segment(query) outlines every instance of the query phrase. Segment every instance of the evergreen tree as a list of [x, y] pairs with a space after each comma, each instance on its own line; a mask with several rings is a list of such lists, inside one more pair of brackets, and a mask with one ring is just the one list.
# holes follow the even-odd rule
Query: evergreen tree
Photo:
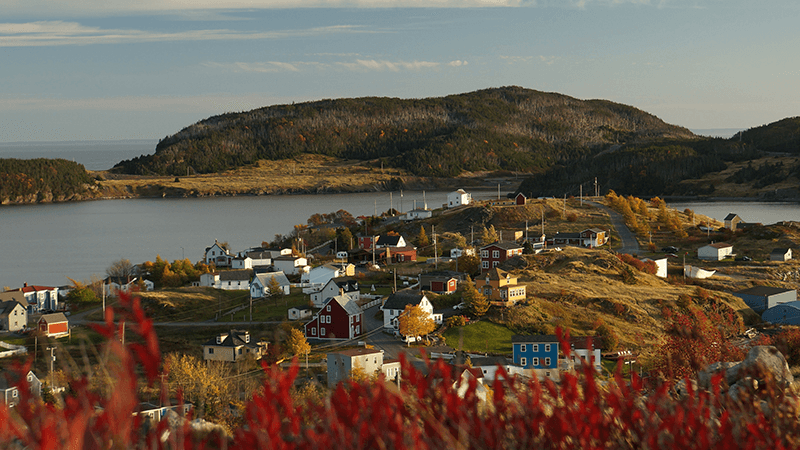
[[421, 248], [426, 247], [430, 245], [430, 241], [425, 231], [424, 226], [421, 225], [419, 234], [417, 236], [417, 247]]
[[489, 301], [486, 296], [477, 289], [473, 283], [471, 278], [468, 275], [464, 283], [464, 290], [462, 294], [462, 299], [471, 313], [477, 317], [481, 317], [486, 314], [490, 306]]

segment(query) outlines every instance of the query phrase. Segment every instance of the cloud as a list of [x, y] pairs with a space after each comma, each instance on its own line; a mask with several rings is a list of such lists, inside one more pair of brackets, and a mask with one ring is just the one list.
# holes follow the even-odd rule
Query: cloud
[[259, 62], [253, 63], [239, 62], [229, 63], [207, 62], [202, 65], [212, 68], [218, 68], [228, 70], [235, 72], [276, 73], [283, 72], [299, 72], [304, 69], [309, 67], [314, 68], [321, 68], [328, 65], [316, 62], [290, 62], [268, 61], [266, 62]]
[[41, 21], [22, 23], [0, 23], [0, 47], [24, 47], [129, 43], [176, 41], [244, 40], [259, 40], [306, 36], [323, 36], [348, 33], [373, 33], [359, 26], [340, 25], [294, 30], [267, 31], [251, 32], [220, 29], [193, 30], [177, 32], [164, 32], [129, 29], [107, 29], [85, 26], [76, 22], [54, 21]]
[[256, 62], [234, 62], [230, 63], [210, 62], [203, 63], [205, 67], [222, 69], [234, 72], [271, 73], [301, 72], [308, 70], [341, 70], [365, 72], [386, 72], [419, 71], [427, 69], [435, 69], [443, 66], [452, 67], [462, 67], [468, 65], [468, 61], [456, 60], [444, 63], [428, 61], [394, 61], [356, 58], [355, 60], [341, 61], [328, 63], [311, 61], [280, 62], [276, 61]]
[[83, 98], [60, 98], [0, 96], [0, 112], [27, 111], [85, 111], [89, 110], [102, 111], [132, 112], [171, 111], [182, 113], [189, 111], [205, 110], [222, 111], [242, 111], [278, 103], [289, 103], [293, 101], [309, 101], [313, 98], [283, 98], [259, 94], [237, 95], [214, 94], [195, 96], [126, 96]]

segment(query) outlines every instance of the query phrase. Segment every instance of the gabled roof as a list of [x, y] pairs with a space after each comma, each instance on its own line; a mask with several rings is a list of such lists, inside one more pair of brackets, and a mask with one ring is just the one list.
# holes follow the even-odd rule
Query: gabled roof
[[230, 254], [230, 250], [227, 248], [223, 246], [217, 241], [215, 239], [215, 244], [211, 246], [205, 248], [205, 253], [208, 253], [209, 250], [215, 246], [216, 246], [221, 249], [224, 250], [225, 253]]
[[573, 232], [565, 233], [557, 232], [550, 238], [553, 239], [561, 238], [568, 239], [577, 239], [581, 238], [581, 233], [579, 232]]
[[496, 267], [489, 270], [486, 275], [491, 280], [498, 280], [505, 279], [511, 275], [507, 272]]
[[381, 309], [386, 310], [392, 309], [395, 310], [404, 310], [407, 305], [419, 305], [425, 296], [423, 293], [414, 289], [403, 289], [389, 296]]
[[39, 321], [44, 321], [50, 324], [62, 322], [67, 322], [68, 320], [64, 314], [59, 312], [60, 313], [56, 313], [46, 314], [42, 315]]
[[370, 349], [358, 347], [359, 348], [354, 348], [340, 351], [336, 352], [330, 352], [327, 354], [337, 354], [346, 356], [350, 357], [376, 354], [380, 354], [384, 352], [382, 350]]
[[349, 316], [357, 315], [362, 313], [361, 308], [357, 304], [357, 303], [347, 296], [337, 296], [331, 297], [323, 306], [323, 310], [326, 304], [331, 302], [335, 302], [339, 304], [345, 311]]
[[506, 357], [502, 356], [487, 356], [485, 357], [480, 357], [470, 358], [470, 362], [473, 367], [489, 367], [504, 366], [508, 365], [508, 361]]
[[792, 291], [795, 291], [795, 289], [791, 289], [775, 287], [767, 286], [755, 286], [750, 288], [735, 292], [733, 294], [740, 294], [760, 296], [769, 296]]
[[220, 281], [243, 281], [245, 280], [249, 282], [254, 272], [250, 269], [242, 269], [240, 270], [235, 270], [219, 271], [219, 277]]
[[245, 256], [249, 257], [253, 259], [271, 259], [271, 253], [268, 251], [250, 251], [245, 253]]
[[339, 288], [343, 289], [345, 292], [349, 292], [356, 291], [358, 283], [356, 279], [348, 276], [340, 277], [333, 278], [328, 282], [335, 284]]
[[512, 343], [558, 343], [559, 341], [556, 335], [513, 335], [512, 338]]
[[480, 248], [481, 250], [486, 249], [492, 247], [496, 247], [507, 250], [517, 249], [521, 249], [522, 246], [512, 241], [498, 241]]
[[295, 261], [304, 257], [289, 255], [282, 255], [277, 257], [273, 258], [273, 261]]
[[376, 245], [381, 246], [397, 246], [403, 236], [397, 235], [381, 235], [377, 240]]
[[280, 271], [276, 272], [257, 273], [253, 279], [258, 281], [262, 286], [267, 287], [269, 283], [272, 278], [276, 278], [280, 286], [290, 285], [290, 283], [284, 272]]
[[10, 314], [16, 307], [18, 305], [24, 309], [22, 310], [26, 310], [25, 305], [17, 300], [8, 300], [4, 301], [0, 301], [0, 316], [4, 316]]
[[56, 289], [56, 287], [52, 287], [37, 285], [27, 285], [20, 288], [14, 289], [9, 292], [16, 291], [20, 292], [27, 293], [42, 291], [50, 291]]
[[205, 346], [209, 346], [236, 347], [242, 346], [257, 347], [251, 338], [249, 343], [245, 341], [245, 336], [249, 335], [249, 331], [239, 330], [230, 330], [230, 332], [226, 333], [226, 336], [219, 345], [216, 340], [218, 335], [203, 344]]
[[420, 276], [428, 277], [433, 278], [444, 278], [449, 279], [454, 278], [458, 280], [464, 280], [464, 273], [448, 270], [439, 270], [420, 274]]
[[774, 248], [771, 252], [770, 254], [773, 255], [784, 255], [790, 251], [790, 248]]
[[598, 336], [571, 336], [569, 340], [572, 348], [577, 349], [589, 349], [586, 342], [590, 343], [593, 349], [602, 349], [602, 338]]
[[584, 230], [584, 232], [588, 231], [592, 232], [596, 234], [605, 233], [605, 230], [604, 230], [597, 228], [590, 228], [586, 230]]
[[728, 221], [732, 220], [737, 217], [738, 217], [738, 215], [734, 213], [729, 213], [724, 219], [724, 221]]
[[8, 291], [4, 292], [0, 292], [0, 302], [11, 301], [15, 301], [22, 304], [24, 308], [27, 303], [23, 293], [20, 291]]
[[[23, 379], [20, 375], [16, 370], [0, 370], [0, 390], [7, 390], [18, 386]], [[33, 372], [29, 370], [24, 376], [33, 375], [38, 381], [38, 377]]]

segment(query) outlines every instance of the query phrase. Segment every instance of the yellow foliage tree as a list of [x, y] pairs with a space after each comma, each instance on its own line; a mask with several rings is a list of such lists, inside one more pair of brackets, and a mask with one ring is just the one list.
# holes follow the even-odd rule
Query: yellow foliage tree
[[435, 331], [436, 324], [424, 310], [418, 305], [407, 305], [402, 314], [398, 317], [399, 331], [404, 336], [417, 338]]

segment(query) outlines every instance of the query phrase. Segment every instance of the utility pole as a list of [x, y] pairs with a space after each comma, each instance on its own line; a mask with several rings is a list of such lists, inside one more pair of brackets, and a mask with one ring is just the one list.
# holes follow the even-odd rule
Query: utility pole
[[581, 183], [579, 192], [580, 198], [580, 203], [581, 207], [583, 206], [582, 191], [582, 185]]
[[597, 177], [594, 178], [595, 193], [595, 197], [599, 197], [599, 188], [597, 182]]
[[432, 225], [432, 230], [434, 245], [434, 253], [435, 265], [435, 269], [438, 269], [438, 258], [437, 241], [435, 229], [435, 225]]
[[372, 263], [374, 267], [375, 265], [375, 250], [377, 242], [377, 237], [375, 236], [373, 236], [372, 243]]
[[497, 198], [499, 202], [500, 199], [500, 183], [498, 183], [497, 188]]
[[[394, 193], [390, 192], [390, 210], [391, 212], [394, 208], [393, 207], [393, 194]], [[392, 211], [392, 216], [394, 216], [394, 214]]]
[[107, 283], [106, 285], [105, 279], [102, 286], [102, 309], [105, 314], [105, 305], [106, 289]]
[[401, 188], [400, 193], [400, 212], [402, 215], [403, 211], [403, 192]]
[[51, 354], [50, 363], [50, 377], [51, 391], [53, 390], [54, 386], [54, 374], [53, 376], [54, 368], [54, 362], [56, 358], [54, 354], [56, 347], [47, 347], [47, 350], [49, 350]]
[[394, 284], [393, 293], [397, 292], [397, 279], [396, 268], [393, 269]]

